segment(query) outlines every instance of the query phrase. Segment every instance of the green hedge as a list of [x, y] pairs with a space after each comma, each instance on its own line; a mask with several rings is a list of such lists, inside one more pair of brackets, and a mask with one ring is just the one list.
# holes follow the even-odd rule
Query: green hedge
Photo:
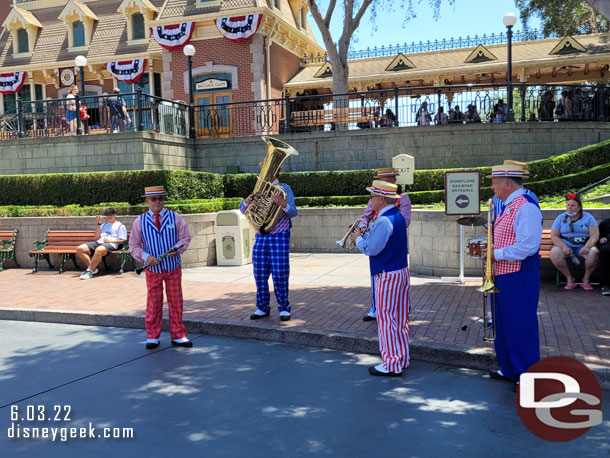
[[0, 205], [51, 205], [60, 206], [72, 204], [86, 205], [95, 205], [101, 202], [111, 200], [136, 204], [142, 202], [142, 195], [146, 186], [163, 185], [168, 193], [168, 198], [172, 200], [195, 198], [214, 198], [223, 197], [223, 184], [221, 175], [209, 173], [185, 171], [156, 170], [148, 171], [99, 172], [66, 174], [18, 175], [0, 176]]

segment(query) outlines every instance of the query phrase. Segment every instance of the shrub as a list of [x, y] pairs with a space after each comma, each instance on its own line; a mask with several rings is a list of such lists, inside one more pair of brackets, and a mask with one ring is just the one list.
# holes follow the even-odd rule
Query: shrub
[[155, 171], [135, 171], [29, 175], [0, 176], [0, 205], [52, 205], [59, 206], [71, 204], [86, 205], [94, 205], [111, 199], [135, 204], [141, 202], [145, 186], [163, 185], [168, 193], [168, 199], [205, 198], [223, 197], [223, 183], [220, 175], [201, 172], [157, 170]]

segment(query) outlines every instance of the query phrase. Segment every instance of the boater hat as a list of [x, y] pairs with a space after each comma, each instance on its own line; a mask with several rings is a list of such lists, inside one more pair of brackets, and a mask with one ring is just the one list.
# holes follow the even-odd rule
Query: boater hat
[[492, 167], [491, 175], [490, 175], [485, 178], [502, 177], [509, 177], [525, 179], [529, 176], [527, 170], [526, 171], [527, 164], [522, 162], [509, 160], [505, 160], [503, 164]]
[[145, 187], [145, 194], [141, 197], [165, 196], [166, 194], [166, 190], [165, 192], [164, 186], [152, 186], [150, 187]]
[[390, 167], [386, 168], [378, 168], [377, 171], [377, 175], [373, 177], [376, 179], [383, 177], [394, 176], [399, 176], [399, 173], [397, 169]]
[[503, 165], [512, 165], [521, 166], [525, 171], [527, 168], [527, 164], [528, 163], [519, 161], [511, 160], [504, 160]]
[[379, 180], [374, 180], [371, 186], [365, 189], [372, 194], [379, 196], [387, 197], [397, 199], [401, 196], [397, 194], [398, 186], [395, 184]]

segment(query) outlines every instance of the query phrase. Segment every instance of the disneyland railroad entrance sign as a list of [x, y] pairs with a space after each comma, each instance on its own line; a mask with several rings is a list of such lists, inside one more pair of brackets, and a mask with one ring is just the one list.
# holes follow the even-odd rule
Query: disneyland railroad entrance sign
[[445, 173], [445, 213], [448, 215], [458, 215], [463, 216], [480, 214], [480, 171], [452, 171]]
[[[445, 214], [450, 215], [471, 216], [472, 224], [476, 226], [475, 222], [478, 218], [472, 216], [480, 214], [480, 171], [451, 171], [445, 173]], [[458, 220], [460, 227], [460, 241], [459, 250], [460, 256], [459, 277], [442, 277], [441, 281], [465, 283], [464, 270], [464, 225]]]

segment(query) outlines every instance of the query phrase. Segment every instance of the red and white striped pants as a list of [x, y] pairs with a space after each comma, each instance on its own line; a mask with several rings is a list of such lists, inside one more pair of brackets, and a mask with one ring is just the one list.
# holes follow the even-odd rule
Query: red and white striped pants
[[384, 369], [392, 372], [399, 373], [409, 365], [409, 339], [408, 316], [409, 290], [410, 282], [409, 269], [406, 267], [400, 270], [389, 272], [383, 272], [374, 276], [375, 286], [375, 298], [377, 306], [377, 319], [379, 340]]
[[159, 338], [162, 329], [163, 317], [163, 282], [165, 282], [165, 290], [167, 298], [169, 313], [170, 336], [173, 341], [187, 336], [187, 332], [185, 327], [182, 322], [183, 304], [183, 297], [181, 283], [181, 267], [179, 266], [170, 272], [164, 271], [161, 273], [156, 273], [146, 270], [147, 298], [147, 302], [145, 324], [148, 339], [154, 339]]

